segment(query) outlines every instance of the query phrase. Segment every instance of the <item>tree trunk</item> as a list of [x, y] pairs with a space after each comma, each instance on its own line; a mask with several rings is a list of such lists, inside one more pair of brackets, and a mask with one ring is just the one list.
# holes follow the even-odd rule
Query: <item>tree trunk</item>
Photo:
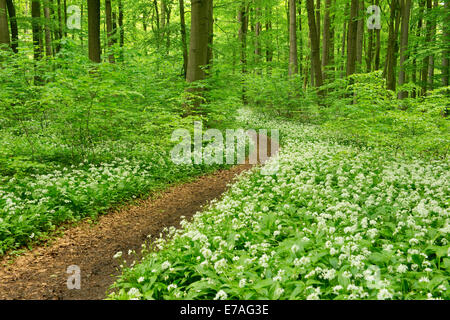
[[183, 74], [184, 78], [186, 78], [187, 66], [188, 62], [188, 58], [186, 30], [185, 15], [184, 4], [184, 0], [179, 0], [180, 16], [180, 30], [182, 43], [183, 61]]
[[208, 7], [207, 8], [208, 28], [208, 37], [207, 56], [206, 63], [208, 67], [208, 69], [211, 69], [213, 62], [213, 48], [214, 32], [214, 28], [213, 7], [213, 0], [209, 0], [207, 3]]
[[64, 19], [63, 23], [64, 37], [67, 37], [67, 29], [66, 25], [67, 21], [67, 1], [65, 0], [63, 2], [63, 7], [64, 13], [63, 15]]
[[362, 61], [364, 36], [365, 24], [365, 22], [363, 18], [364, 16], [364, 2], [365, 1], [361, 0], [358, 5], [358, 15], [357, 30], [356, 51], [356, 61], [357, 65], [356, 68], [358, 72], [362, 72]]
[[[239, 40], [241, 45], [240, 52], [240, 58], [242, 74], [244, 76], [247, 71], [246, 67], [247, 63], [247, 42], [248, 20], [248, 9], [246, 5], [246, 1], [242, 0], [240, 8], [238, 14], [238, 19], [240, 24], [239, 35]], [[243, 82], [242, 89], [242, 100], [244, 104], [247, 104], [246, 91], [245, 85]]]
[[315, 15], [316, 13], [316, 29], [319, 45], [319, 51], [320, 49], [321, 25], [321, 0], [316, 0]]
[[57, 8], [57, 18], [58, 22], [57, 25], [57, 29], [55, 33], [56, 43], [56, 52], [59, 52], [61, 47], [61, 41], [63, 33], [63, 29], [62, 22], [63, 19], [61, 9], [61, 0], [57, 0], [57, 4], [56, 2]]
[[118, 16], [119, 36], [119, 45], [121, 49], [120, 54], [120, 61], [124, 62], [124, 54], [123, 50], [124, 44], [124, 29], [123, 18], [124, 20], [123, 7], [122, 0], [119, 0], [118, 3]]
[[6, 0], [6, 3], [8, 11], [9, 20], [11, 31], [11, 47], [14, 53], [18, 53], [18, 28], [16, 16], [16, 12], [15, 7], [12, 0]]
[[[434, 77], [435, 57], [432, 53], [429, 57], [428, 74], [427, 87], [432, 90], [434, 89]], [[436, 36], [436, 29], [437, 25], [436, 20], [435, 18], [432, 18], [431, 32], [431, 36], [430, 41], [433, 43], [437, 41]], [[433, 6], [434, 10], [437, 10], [438, 6], [439, 5], [438, 0], [434, 0], [434, 2]]]
[[298, 74], [298, 61], [297, 40], [297, 35], [296, 16], [297, 12], [296, 7], [296, 0], [289, 0], [289, 42], [290, 46], [289, 55], [289, 76], [296, 74]]
[[44, 3], [44, 7], [45, 27], [45, 40], [46, 56], [50, 57], [51, 56], [53, 55], [52, 41], [51, 32], [51, 22], [50, 9], [48, 0]]
[[[401, 36], [400, 59], [400, 69], [398, 82], [399, 86], [404, 85], [406, 76], [405, 69], [405, 62], [407, 59], [408, 42], [409, 34], [409, 23], [411, 7], [411, 0], [402, 0], [401, 13], [402, 17], [401, 30]], [[405, 91], [401, 91], [397, 94], [399, 99], [405, 99], [409, 94]]]
[[4, 0], [0, 0], [0, 46], [4, 45], [9, 46], [10, 46], [10, 40], [8, 22], [6, 1]]
[[271, 20], [272, 16], [272, 9], [270, 5], [266, 5], [266, 19], [265, 28], [267, 36], [266, 39], [266, 56], [267, 70], [267, 74], [270, 74], [271, 70], [271, 65], [270, 65], [273, 60], [272, 36], [271, 31], [272, 33], [272, 24]]
[[446, 15], [445, 13], [445, 18], [443, 26], [443, 35], [444, 39], [445, 47], [446, 50], [443, 52], [442, 69], [442, 82], [443, 86], [448, 86], [449, 84], [449, 76], [450, 74], [449, 69], [450, 51], [450, 15], [449, 0], [445, 0], [444, 8]]
[[325, 5], [325, 9], [323, 25], [323, 35], [322, 42], [323, 40], [322, 49], [322, 65], [324, 73], [324, 80], [327, 76], [327, 69], [330, 62], [331, 55], [331, 51], [334, 50], [334, 35], [331, 28], [333, 28], [330, 14], [332, 2], [332, 0], [326, 0]]
[[259, 1], [257, 1], [255, 11], [255, 20], [256, 18], [255, 27], [255, 54], [256, 72], [257, 74], [261, 74], [260, 66], [262, 53], [261, 44], [261, 33], [262, 29], [261, 20], [262, 16], [261, 15], [261, 9]]
[[42, 40], [41, 27], [40, 20], [41, 16], [40, 9], [40, 1], [38, 0], [32, 0], [31, 8], [32, 14], [32, 25], [33, 45], [34, 59], [39, 61], [42, 57], [42, 46], [41, 48]]
[[346, 71], [346, 63], [343, 62], [346, 60], [346, 42], [348, 35], [347, 36], [348, 28], [348, 23], [349, 19], [347, 19], [347, 18], [349, 14], [349, 3], [347, 2], [345, 6], [344, 17], [343, 31], [342, 35], [341, 50], [341, 57], [342, 61], [341, 66], [341, 78], [345, 77]]
[[[376, 42], [375, 59], [375, 63], [374, 70], [378, 70], [380, 69], [380, 65], [381, 41], [381, 31], [380, 29], [376, 29], [375, 31], [376, 37]], [[379, 0], [377, 0], [376, 3], [377, 6], [379, 6]]]
[[[108, 43], [108, 47], [109, 51], [110, 51], [114, 43], [112, 39], [113, 33], [112, 12], [111, 0], [105, 0], [105, 16], [107, 32]], [[111, 51], [108, 56], [108, 59], [110, 63], [115, 63], [115, 60], [114, 55]]]
[[357, 39], [358, 23], [357, 16], [358, 14], [359, 0], [351, 0], [350, 19], [349, 18], [348, 28], [347, 51], [347, 70], [346, 75], [349, 76], [355, 73], [356, 69], [356, 61]]
[[90, 60], [97, 63], [101, 63], [100, 31], [100, 0], [88, 0], [88, 34], [89, 56]]
[[[154, 7], [153, 5], [155, 12], [155, 17], [154, 21], [156, 22], [156, 30], [154, 30], [155, 35], [156, 39], [156, 45], [159, 50], [160, 44], [161, 33], [160, 26], [160, 19], [158, 5], [158, 1], [156, 0], [153, 1]], [[153, 24], [152, 25], [153, 27]]]
[[300, 60], [299, 67], [299, 72], [302, 76], [303, 72], [302, 62], [303, 60], [303, 39], [302, 20], [302, 8], [301, 10], [302, 5], [302, 1], [300, 0], [298, 0], [297, 11], [298, 9], [298, 15], [297, 13], [298, 19], [298, 27], [299, 35], [297, 36], [298, 40], [299, 48], [298, 56]]
[[[315, 87], [319, 87], [323, 85], [322, 71], [321, 64], [320, 56], [319, 37], [318, 33], [316, 26], [316, 22], [314, 12], [314, 4], [313, 0], [306, 0], [306, 5], [308, 16], [308, 23], [310, 31], [311, 49], [311, 59], [313, 62], [312, 64], [314, 68], [314, 73]], [[319, 95], [323, 94], [320, 90]]]
[[397, 39], [398, 35], [396, 32], [396, 22], [399, 17], [399, 0], [392, 0], [390, 6], [390, 15], [389, 34], [387, 51], [386, 60], [386, 70], [385, 74], [386, 78], [387, 88], [389, 90], [395, 91], [396, 87], [395, 75], [396, 69], [396, 51]]
[[210, 0], [192, 0], [191, 5], [191, 33], [188, 64], [186, 81], [190, 83], [205, 79], [206, 74], [202, 67], [206, 65], [207, 61], [208, 41], [209, 20], [208, 19], [208, 7]]
[[[427, 90], [428, 78], [428, 70], [430, 58], [430, 56], [428, 56], [423, 59], [422, 72], [422, 89], [421, 94], [422, 96], [426, 95]], [[431, 19], [430, 15], [432, 8], [432, 0], [428, 0], [426, 1], [427, 9], [426, 28], [425, 43], [428, 44], [431, 40], [432, 19]]]

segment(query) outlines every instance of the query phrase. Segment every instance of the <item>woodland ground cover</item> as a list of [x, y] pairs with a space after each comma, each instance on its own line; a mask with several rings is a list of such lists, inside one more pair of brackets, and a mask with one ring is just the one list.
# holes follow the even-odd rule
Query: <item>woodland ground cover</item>
[[[202, 121], [205, 125], [232, 128], [233, 124], [225, 121], [225, 109], [216, 107], [207, 117], [196, 114], [182, 117], [182, 110], [184, 82], [167, 61], [164, 74], [156, 71], [161, 67], [161, 62], [130, 55], [126, 66], [105, 64], [99, 65], [94, 77], [90, 75], [90, 64], [69, 39], [61, 49], [60, 55], [49, 66], [46, 62], [36, 67], [42, 70], [44, 78], [52, 77], [52, 81], [38, 86], [31, 84], [33, 65], [26, 58], [0, 70], [0, 111], [2, 115], [0, 122], [0, 254], [44, 238], [60, 224], [88, 217], [94, 218], [115, 204], [158, 190], [171, 183], [177, 182], [217, 169], [218, 165], [177, 166], [171, 160], [170, 151], [175, 143], [171, 141], [172, 130], [184, 128], [191, 130], [193, 121]], [[9, 55], [4, 55], [3, 59], [17, 59]], [[145, 67], [155, 72], [144, 72]], [[210, 94], [215, 95], [215, 89], [211, 88]], [[224, 102], [223, 108], [230, 106]]]
[[[449, 299], [450, 248], [449, 243], [450, 222], [448, 209], [449, 189], [449, 161], [424, 159], [404, 155], [400, 156], [386, 150], [338, 143], [321, 127], [255, 117], [248, 113], [244, 117], [246, 123], [280, 129], [282, 137], [282, 152], [270, 161], [267, 166], [279, 165], [279, 171], [274, 176], [263, 176], [258, 167], [242, 176], [225, 196], [205, 211], [196, 215], [192, 222], [183, 221], [181, 230], [167, 229], [167, 237], [156, 239], [141, 262], [131, 268], [126, 267], [109, 298], [114, 299]], [[133, 252], [128, 255], [117, 258], [133, 260]]]

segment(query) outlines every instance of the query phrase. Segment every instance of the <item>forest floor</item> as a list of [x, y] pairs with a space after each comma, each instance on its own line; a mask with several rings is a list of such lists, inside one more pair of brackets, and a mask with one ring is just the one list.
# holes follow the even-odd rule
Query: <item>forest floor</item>
[[[11, 257], [7, 256], [0, 259], [0, 299], [21, 299], [92, 300], [106, 298], [106, 292], [121, 272], [119, 262], [113, 256], [120, 251], [126, 255], [129, 250], [133, 250], [138, 254], [132, 259], [140, 259], [140, 250], [150, 234], [155, 240], [166, 227], [180, 227], [179, 222], [184, 218], [189, 219], [212, 200], [220, 197], [235, 177], [252, 166], [247, 163], [203, 176], [190, 183], [173, 186], [160, 194], [138, 202], [120, 210], [101, 216], [95, 223], [84, 221], [64, 232], [62, 236], [47, 244], [35, 248], [16, 258], [11, 263]], [[67, 280], [70, 275], [65, 272], [70, 265], [77, 265], [81, 272], [81, 288], [69, 290], [67, 286]], [[267, 150], [262, 150], [262, 154], [270, 154], [270, 138]], [[258, 158], [259, 163], [267, 160]]]

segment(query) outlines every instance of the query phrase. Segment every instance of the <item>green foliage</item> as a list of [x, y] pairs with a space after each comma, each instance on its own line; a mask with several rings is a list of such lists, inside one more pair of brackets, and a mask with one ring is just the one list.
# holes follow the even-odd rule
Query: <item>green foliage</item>
[[[448, 259], [449, 250], [448, 191], [449, 163], [441, 160], [429, 161], [392, 155], [381, 149], [369, 149], [339, 144], [319, 127], [244, 114], [243, 121], [253, 127], [280, 128], [283, 139], [281, 154], [265, 165], [279, 167], [279, 171], [271, 176], [264, 175], [259, 167], [241, 176], [221, 200], [195, 216], [191, 222], [183, 221], [179, 230], [172, 228], [159, 239], [153, 239], [142, 262], [133, 267], [124, 267], [122, 275], [111, 289], [110, 299], [337, 299], [449, 299], [449, 279]], [[132, 254], [124, 260], [134, 259]]]

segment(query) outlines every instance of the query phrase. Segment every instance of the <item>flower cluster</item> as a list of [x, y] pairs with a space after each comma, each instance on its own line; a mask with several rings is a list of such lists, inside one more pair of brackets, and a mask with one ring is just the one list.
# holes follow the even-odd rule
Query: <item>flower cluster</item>
[[220, 200], [213, 203], [206, 211], [196, 214], [191, 222], [184, 221], [180, 230], [170, 229], [168, 238], [156, 240], [158, 251], [149, 253], [140, 264], [124, 271], [109, 299], [127, 299], [137, 296], [126, 293], [132, 287], [139, 291], [141, 299], [444, 299], [450, 298], [449, 289], [450, 247], [448, 242], [450, 222], [448, 204], [450, 174], [448, 162], [396, 157], [381, 150], [359, 148], [330, 141], [322, 136], [319, 128], [274, 120], [253, 119], [253, 125], [280, 129], [283, 136], [281, 153], [265, 165], [279, 165], [279, 171], [273, 176], [262, 175], [259, 167], [241, 175], [240, 179]]

